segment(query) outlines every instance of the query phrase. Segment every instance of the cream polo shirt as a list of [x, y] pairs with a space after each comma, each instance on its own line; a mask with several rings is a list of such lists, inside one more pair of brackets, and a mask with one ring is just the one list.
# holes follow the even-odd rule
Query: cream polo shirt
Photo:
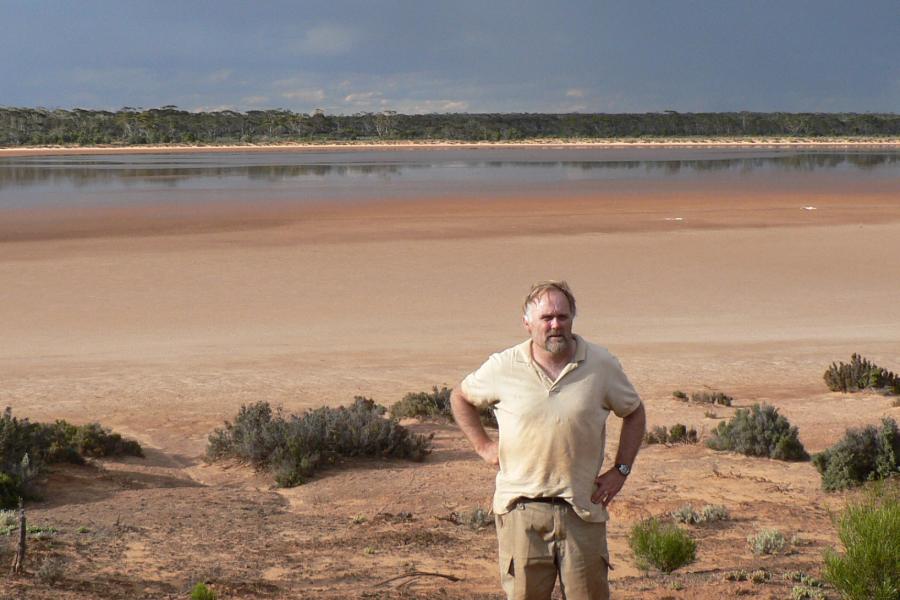
[[464, 396], [476, 407], [490, 406], [494, 409], [499, 427], [499, 471], [497, 475], [493, 509], [497, 515], [508, 512], [518, 497], [560, 497], [569, 502], [577, 514], [586, 521], [599, 522], [608, 520], [608, 513], [601, 504], [592, 504], [590, 497], [595, 489], [594, 481], [603, 465], [607, 417], [611, 411], [623, 418], [639, 407], [641, 400], [626, 376], [618, 360], [607, 350], [576, 337], [576, 354], [554, 382], [532, 359], [530, 340], [491, 356], [479, 369], [466, 376], [461, 385]]

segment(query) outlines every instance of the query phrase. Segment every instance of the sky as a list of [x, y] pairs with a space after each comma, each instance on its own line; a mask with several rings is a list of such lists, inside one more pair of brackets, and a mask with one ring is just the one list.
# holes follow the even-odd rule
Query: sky
[[0, 0], [0, 106], [105, 109], [174, 105], [187, 110], [240, 110], [281, 108], [307, 113], [319, 108], [332, 115], [393, 110], [403, 113], [733, 111], [900, 112], [900, 2], [896, 0], [621, 0], [477, 0], [247, 0]]

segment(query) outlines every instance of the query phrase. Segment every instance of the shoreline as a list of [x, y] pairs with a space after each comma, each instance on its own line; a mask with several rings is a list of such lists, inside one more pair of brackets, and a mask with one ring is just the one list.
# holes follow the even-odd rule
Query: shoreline
[[406, 140], [375, 142], [339, 141], [320, 143], [302, 143], [194, 145], [173, 144], [130, 146], [37, 146], [0, 148], [0, 157], [130, 154], [184, 154], [241, 152], [245, 153], [358, 151], [377, 150], [443, 149], [450, 148], [472, 149], [556, 147], [579, 148], [743, 148], [751, 149], [770, 148], [829, 148], [900, 149], [900, 138], [805, 138], [762, 137], [758, 138], [707, 138], [701, 139], [679, 138], [616, 138], [599, 140], [579, 139], [537, 139], [509, 142], [482, 142], [439, 140]]

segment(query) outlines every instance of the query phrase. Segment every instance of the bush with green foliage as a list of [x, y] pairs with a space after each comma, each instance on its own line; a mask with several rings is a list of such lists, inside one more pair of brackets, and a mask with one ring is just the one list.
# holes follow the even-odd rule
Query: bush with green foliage
[[689, 395], [683, 391], [677, 390], [672, 393], [674, 398], [684, 401], [688, 401], [700, 404], [719, 404], [725, 406], [731, 406], [734, 398], [724, 393], [716, 391], [712, 392], [707, 391], [693, 392]]
[[[443, 419], [453, 420], [450, 399], [452, 390], [450, 388], [433, 386], [431, 393], [426, 391], [406, 394], [402, 399], [391, 406], [389, 410], [391, 416], [397, 419], [408, 418]], [[481, 420], [484, 425], [496, 428], [497, 424], [495, 413], [490, 407], [479, 410]]]
[[218, 594], [204, 583], [199, 581], [191, 590], [191, 600], [218, 600]]
[[851, 357], [850, 363], [834, 363], [825, 371], [823, 378], [831, 391], [856, 392], [865, 389], [885, 389], [896, 394], [900, 394], [900, 378], [892, 372], [876, 365], [858, 354], [854, 353]]
[[686, 425], [678, 423], [668, 428], [664, 426], [656, 426], [645, 433], [644, 440], [647, 445], [658, 444], [674, 444], [678, 443], [687, 444], [697, 443], [699, 439], [697, 430], [693, 427], [688, 428]]
[[278, 484], [284, 488], [301, 484], [316, 472], [344, 458], [365, 456], [372, 457], [401, 458], [420, 461], [431, 451], [431, 437], [411, 433], [393, 418], [384, 418], [386, 409], [368, 398], [356, 397], [351, 407], [323, 407], [297, 415], [284, 416], [280, 409], [274, 410], [265, 402], [242, 406], [234, 423], [226, 422], [224, 427], [215, 430], [209, 437], [207, 456], [209, 460], [232, 458], [249, 463], [256, 468], [272, 471]]
[[142, 448], [136, 441], [127, 440], [96, 423], [77, 426], [60, 419], [53, 424], [33, 423], [27, 419], [17, 419], [8, 406], [0, 417], [0, 508], [17, 506], [19, 496], [25, 498], [30, 496], [29, 484], [40, 470], [47, 464], [66, 462], [76, 464], [84, 463], [84, 456], [99, 457], [126, 455], [143, 456]]
[[844, 437], [838, 443], [813, 457], [813, 463], [821, 475], [823, 490], [834, 491], [857, 486], [867, 481], [886, 479], [893, 474], [900, 472], [900, 434], [896, 421], [890, 418], [883, 418], [881, 427], [870, 426], [848, 429]]
[[654, 567], [663, 572], [669, 573], [696, 560], [696, 543], [689, 534], [670, 522], [664, 522], [654, 517], [639, 522], [632, 527], [628, 537], [628, 543], [635, 556], [638, 567], [643, 570], [649, 570], [650, 566]]
[[875, 484], [859, 499], [850, 503], [836, 519], [839, 538], [843, 547], [843, 554], [832, 550], [826, 552], [824, 578], [841, 593], [843, 597], [852, 600], [895, 600], [900, 597], [900, 479], [894, 478], [889, 481]]
[[732, 419], [726, 422], [720, 422], [713, 432], [713, 437], [706, 442], [711, 449], [732, 451], [751, 456], [757, 456], [789, 461], [807, 460], [809, 457], [798, 437], [798, 430], [772, 406], [755, 404], [749, 409], [738, 409]]
[[398, 419], [405, 418], [452, 418], [450, 399], [452, 390], [450, 388], [433, 386], [431, 392], [424, 391], [407, 393], [402, 399], [391, 406], [389, 410], [391, 416]]
[[691, 393], [691, 401], [695, 403], [712, 404], [717, 404], [725, 406], [731, 406], [734, 398], [722, 392], [710, 392], [702, 391], [700, 392]]

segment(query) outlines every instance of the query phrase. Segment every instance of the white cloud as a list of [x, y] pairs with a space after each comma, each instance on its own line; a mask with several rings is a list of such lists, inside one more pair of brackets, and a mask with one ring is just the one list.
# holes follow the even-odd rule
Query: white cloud
[[378, 97], [382, 96], [381, 92], [372, 91], [364, 92], [352, 93], [345, 96], [343, 101], [353, 104], [364, 104], [373, 102]]
[[266, 108], [269, 101], [269, 97], [261, 95], [255, 95], [242, 98], [241, 102], [245, 105], [250, 107], [257, 108]]
[[327, 97], [323, 89], [297, 89], [283, 92], [280, 95], [281, 97], [289, 100], [309, 102], [321, 102]]
[[229, 111], [233, 111], [237, 110], [233, 105], [225, 104], [220, 105], [199, 105], [195, 106], [189, 110], [193, 112], [214, 112]]
[[232, 73], [232, 69], [221, 69], [211, 73], [205, 77], [205, 82], [215, 84], [219, 83], [223, 83], [227, 81], [231, 78]]
[[577, 98], [583, 98], [585, 94], [584, 90], [577, 88], [570, 88], [565, 93], [566, 97]]
[[353, 48], [358, 38], [357, 33], [351, 28], [339, 25], [327, 24], [320, 24], [306, 31], [296, 47], [304, 54], [331, 56], [345, 54]]
[[439, 99], [428, 99], [424, 100], [410, 100], [394, 102], [393, 107], [397, 110], [404, 113], [413, 113], [417, 114], [428, 113], [459, 112], [466, 112], [470, 105], [468, 101]]

